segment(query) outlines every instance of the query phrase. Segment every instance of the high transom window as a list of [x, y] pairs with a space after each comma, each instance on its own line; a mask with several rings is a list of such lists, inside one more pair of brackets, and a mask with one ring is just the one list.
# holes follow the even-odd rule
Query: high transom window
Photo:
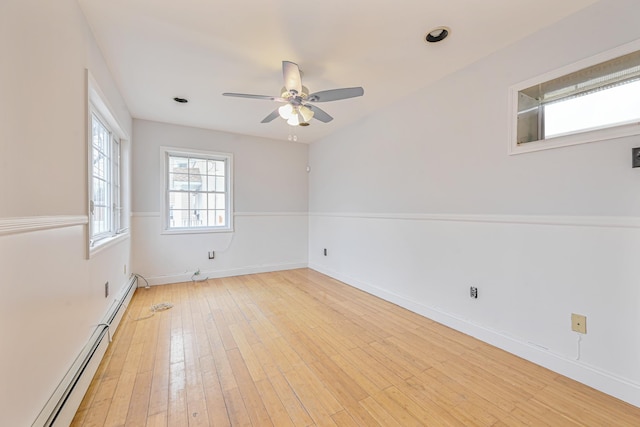
[[640, 134], [640, 50], [622, 54], [631, 47], [626, 46], [582, 62], [571, 67], [574, 71], [565, 70], [537, 79], [534, 84], [530, 81], [511, 89], [516, 97], [515, 102], [516, 118], [512, 135], [515, 145], [513, 152], [555, 147], [631, 135]]

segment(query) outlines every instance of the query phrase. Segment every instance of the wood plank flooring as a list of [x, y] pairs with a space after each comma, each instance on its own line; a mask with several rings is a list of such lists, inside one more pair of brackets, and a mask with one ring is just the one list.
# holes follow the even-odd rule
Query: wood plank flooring
[[[403, 426], [640, 426], [640, 409], [601, 393], [458, 332], [308, 269], [302, 269], [138, 289], [75, 417], [72, 426]], [[175, 307], [149, 317], [151, 305], [169, 301]]]

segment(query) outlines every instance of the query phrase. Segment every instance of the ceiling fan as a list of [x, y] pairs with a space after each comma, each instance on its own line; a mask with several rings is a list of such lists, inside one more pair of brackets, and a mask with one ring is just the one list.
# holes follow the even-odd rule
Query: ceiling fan
[[282, 61], [284, 84], [280, 96], [272, 96], [235, 93], [223, 93], [224, 96], [269, 100], [285, 104], [275, 110], [260, 122], [265, 123], [270, 122], [279, 116], [286, 120], [289, 125], [296, 126], [308, 126], [310, 120], [314, 118], [325, 123], [330, 122], [334, 118], [312, 103], [340, 100], [361, 96], [365, 93], [362, 87], [356, 87], [326, 90], [309, 94], [309, 90], [301, 83], [301, 73], [297, 64], [289, 61]]

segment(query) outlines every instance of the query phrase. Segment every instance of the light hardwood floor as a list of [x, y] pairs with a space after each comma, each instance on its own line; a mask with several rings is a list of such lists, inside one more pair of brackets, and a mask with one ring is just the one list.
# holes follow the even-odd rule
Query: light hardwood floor
[[[377, 426], [519, 426], [640, 426], [639, 409], [425, 318], [308, 269], [303, 269], [138, 289], [108, 351], [74, 419], [73, 426]], [[175, 307], [149, 317], [151, 305], [169, 301]]]

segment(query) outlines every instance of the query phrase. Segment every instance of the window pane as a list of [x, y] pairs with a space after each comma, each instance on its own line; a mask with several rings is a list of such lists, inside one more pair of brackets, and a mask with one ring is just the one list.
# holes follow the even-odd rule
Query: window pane
[[169, 170], [172, 171], [177, 168], [185, 168], [185, 170], [188, 166], [188, 158], [184, 157], [169, 156]]
[[207, 176], [206, 180], [207, 182], [207, 186], [205, 190], [208, 191], [215, 191], [215, 180], [216, 180], [215, 176], [209, 175], [211, 176]]
[[92, 143], [94, 147], [103, 152], [105, 152], [108, 150], [110, 137], [110, 133], [105, 127], [97, 118], [94, 114], [92, 117]]
[[201, 175], [195, 174], [190, 173], [189, 178], [189, 190], [192, 191], [200, 191], [202, 190], [203, 182], [203, 178]]
[[551, 137], [569, 133], [617, 125], [629, 122], [634, 122], [640, 120], [640, 81], [634, 82], [563, 101], [553, 103], [545, 106], [545, 137]]
[[208, 202], [207, 200], [208, 205], [208, 209], [216, 209], [216, 194], [209, 193], [207, 196], [208, 196]]
[[206, 193], [191, 193], [192, 197], [192, 202], [191, 209], [206, 209], [207, 207], [207, 200]]
[[189, 209], [190, 207], [189, 193], [185, 193], [169, 192], [170, 209]]
[[215, 191], [219, 192], [223, 192], [226, 190], [225, 185], [225, 178], [223, 177], [216, 177], [215, 180]]
[[185, 173], [169, 173], [169, 190], [182, 190], [187, 191], [189, 188], [189, 175]]
[[109, 209], [106, 207], [94, 207], [93, 222], [93, 235], [98, 235], [110, 231], [109, 217]]
[[193, 227], [200, 227], [204, 225], [205, 225], [206, 219], [206, 210], [196, 209], [194, 209], [194, 210], [189, 213], [191, 213], [190, 218], [190, 226]]
[[215, 211], [216, 215], [216, 226], [222, 226], [226, 225], [226, 214], [224, 210], [217, 210]]
[[102, 153], [94, 148], [93, 153], [93, 175], [100, 178], [105, 179], [107, 178], [108, 158]]
[[191, 161], [190, 168], [193, 169], [193, 173], [200, 174], [206, 174], [207, 172], [207, 160], [201, 159], [191, 159]]
[[107, 184], [105, 181], [94, 179], [93, 182], [93, 200], [95, 205], [107, 206], [108, 202]]
[[207, 217], [208, 223], [207, 225], [212, 227], [215, 226], [216, 226], [216, 220], [215, 211], [213, 210], [211, 210], [207, 212]]
[[169, 210], [169, 223], [170, 227], [189, 227], [189, 210]]
[[215, 175], [224, 176], [225, 174], [225, 162], [223, 161], [215, 161]]
[[224, 209], [226, 208], [225, 204], [226, 198], [225, 194], [216, 194], [215, 197], [216, 198], [215, 207], [217, 209]]

